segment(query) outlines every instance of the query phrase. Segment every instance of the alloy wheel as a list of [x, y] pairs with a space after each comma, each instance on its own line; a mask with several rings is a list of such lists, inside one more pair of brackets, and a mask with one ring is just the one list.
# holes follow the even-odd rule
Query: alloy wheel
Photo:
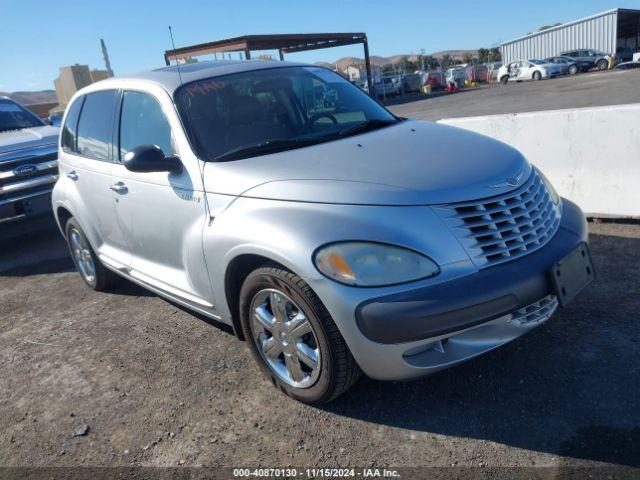
[[76, 228], [71, 228], [69, 235], [71, 250], [79, 270], [86, 282], [92, 285], [95, 283], [96, 277], [95, 267], [92, 255], [89, 247], [85, 239]]
[[254, 341], [262, 358], [274, 374], [287, 384], [297, 388], [307, 388], [312, 386], [319, 377], [321, 368], [319, 343], [312, 325], [304, 311], [287, 295], [277, 289], [265, 289], [258, 292], [252, 300], [250, 309], [251, 319], [251, 329]]

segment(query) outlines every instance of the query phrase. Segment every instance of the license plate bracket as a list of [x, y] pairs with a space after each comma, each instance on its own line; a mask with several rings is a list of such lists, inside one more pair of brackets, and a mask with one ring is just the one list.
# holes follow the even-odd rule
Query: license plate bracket
[[587, 286], [595, 279], [595, 272], [588, 247], [586, 243], [581, 243], [580, 245], [553, 266], [551, 270], [552, 282], [558, 299], [561, 306], [565, 306], [570, 302]]

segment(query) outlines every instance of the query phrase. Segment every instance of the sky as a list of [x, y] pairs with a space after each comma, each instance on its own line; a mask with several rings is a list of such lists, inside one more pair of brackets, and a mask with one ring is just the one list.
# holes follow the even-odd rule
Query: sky
[[[383, 56], [417, 53], [424, 49], [426, 54], [440, 50], [488, 48], [536, 30], [543, 25], [570, 21], [616, 7], [640, 9], [640, 0], [537, 0], [533, 1], [475, 0], [434, 1], [424, 0], [369, 1], [331, 0], [219, 0], [215, 1], [169, 0], [50, 1], [32, 0], [0, 0], [0, 91], [27, 91], [51, 89], [59, 67], [77, 63], [104, 70], [100, 41], [101, 37], [106, 41], [115, 76], [163, 66], [163, 51], [172, 48], [167, 26], [172, 25], [176, 47], [248, 34], [342, 32], [366, 32], [371, 54]], [[333, 61], [345, 56], [363, 56], [362, 46], [348, 46], [287, 55], [287, 59], [304, 62]]]

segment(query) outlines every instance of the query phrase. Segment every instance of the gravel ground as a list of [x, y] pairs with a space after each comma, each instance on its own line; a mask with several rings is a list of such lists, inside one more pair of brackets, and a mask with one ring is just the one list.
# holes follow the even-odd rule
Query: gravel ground
[[510, 83], [505, 86], [498, 84], [478, 89], [466, 89], [454, 94], [447, 94], [390, 106], [390, 110], [396, 115], [433, 121], [446, 118], [573, 108], [636, 103], [640, 102], [640, 70], [593, 72], [535, 82]]
[[364, 378], [349, 393], [321, 409], [302, 405], [280, 394], [260, 375], [245, 345], [234, 338], [226, 328], [190, 313], [126, 281], [108, 293], [96, 293], [85, 287], [66, 256], [61, 238], [50, 233], [17, 246], [2, 245], [0, 255], [0, 466], [381, 466], [590, 466], [604, 463], [640, 467], [639, 358], [640, 347], [639, 301], [640, 225], [590, 224], [592, 251], [599, 278], [580, 298], [532, 333], [474, 361], [411, 383], [383, 383]]

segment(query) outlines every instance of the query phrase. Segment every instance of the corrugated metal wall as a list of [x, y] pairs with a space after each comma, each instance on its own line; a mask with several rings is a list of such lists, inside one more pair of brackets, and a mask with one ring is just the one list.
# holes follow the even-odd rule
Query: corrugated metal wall
[[502, 60], [504, 64], [523, 59], [543, 59], [573, 49], [594, 49], [609, 53], [616, 53], [616, 28], [618, 12], [614, 10], [576, 21], [505, 43], [501, 46]]

